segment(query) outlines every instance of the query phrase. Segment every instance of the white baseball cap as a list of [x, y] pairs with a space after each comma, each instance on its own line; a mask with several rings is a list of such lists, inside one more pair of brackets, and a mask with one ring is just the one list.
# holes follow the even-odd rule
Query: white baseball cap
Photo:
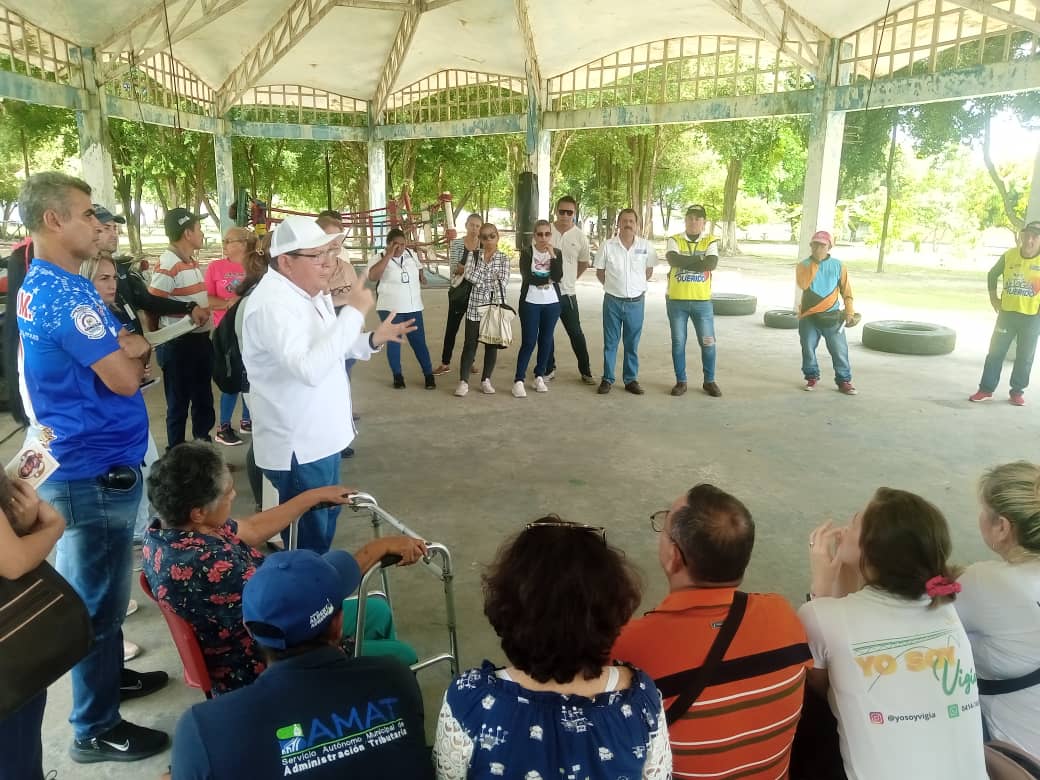
[[[335, 238], [337, 234], [327, 234], [311, 217], [299, 215], [289, 215], [273, 229], [270, 250], [270, 254], [272, 258], [302, 250], [313, 249], [324, 246]], [[340, 232], [339, 236], [345, 235]]]

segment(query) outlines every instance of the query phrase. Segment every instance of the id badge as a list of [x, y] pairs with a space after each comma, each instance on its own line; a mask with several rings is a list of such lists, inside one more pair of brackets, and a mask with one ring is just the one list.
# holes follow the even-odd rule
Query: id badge
[[408, 284], [410, 281], [410, 277], [408, 271], [403, 271], [400, 276], [400, 282], [403, 284]]

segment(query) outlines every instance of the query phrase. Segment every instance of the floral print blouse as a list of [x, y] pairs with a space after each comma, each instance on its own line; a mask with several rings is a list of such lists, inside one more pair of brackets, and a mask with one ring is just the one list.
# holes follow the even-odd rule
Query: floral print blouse
[[263, 554], [237, 538], [237, 522], [229, 519], [214, 535], [162, 527], [157, 519], [146, 531], [143, 547], [143, 570], [155, 597], [193, 626], [211, 678], [215, 695], [251, 684], [264, 669], [262, 657], [243, 624], [241, 599], [244, 586], [264, 559]]

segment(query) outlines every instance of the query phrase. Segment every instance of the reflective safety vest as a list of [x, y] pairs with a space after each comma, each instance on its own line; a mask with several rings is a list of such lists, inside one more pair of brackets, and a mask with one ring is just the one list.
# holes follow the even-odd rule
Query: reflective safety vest
[[1022, 257], [1019, 250], [1015, 247], [1004, 254], [1003, 291], [1001, 299], [1001, 308], [1005, 311], [1034, 315], [1040, 312], [1040, 256], [1028, 259]]
[[[667, 294], [670, 299], [677, 300], [711, 300], [711, 271], [698, 272], [672, 267], [669, 272]], [[692, 255], [699, 259], [703, 259], [707, 250], [717, 239], [710, 234], [702, 235], [695, 241], [691, 242], [683, 232], [671, 237], [676, 244], [679, 254]]]

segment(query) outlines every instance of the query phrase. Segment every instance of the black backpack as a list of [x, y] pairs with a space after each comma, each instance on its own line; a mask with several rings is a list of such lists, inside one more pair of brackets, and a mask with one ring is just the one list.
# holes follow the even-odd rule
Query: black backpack
[[214, 353], [213, 380], [223, 393], [234, 394], [249, 391], [249, 383], [241, 352], [239, 337], [241, 326], [242, 307], [245, 301], [244, 296], [234, 303], [227, 311], [220, 323], [213, 331], [212, 344]]

